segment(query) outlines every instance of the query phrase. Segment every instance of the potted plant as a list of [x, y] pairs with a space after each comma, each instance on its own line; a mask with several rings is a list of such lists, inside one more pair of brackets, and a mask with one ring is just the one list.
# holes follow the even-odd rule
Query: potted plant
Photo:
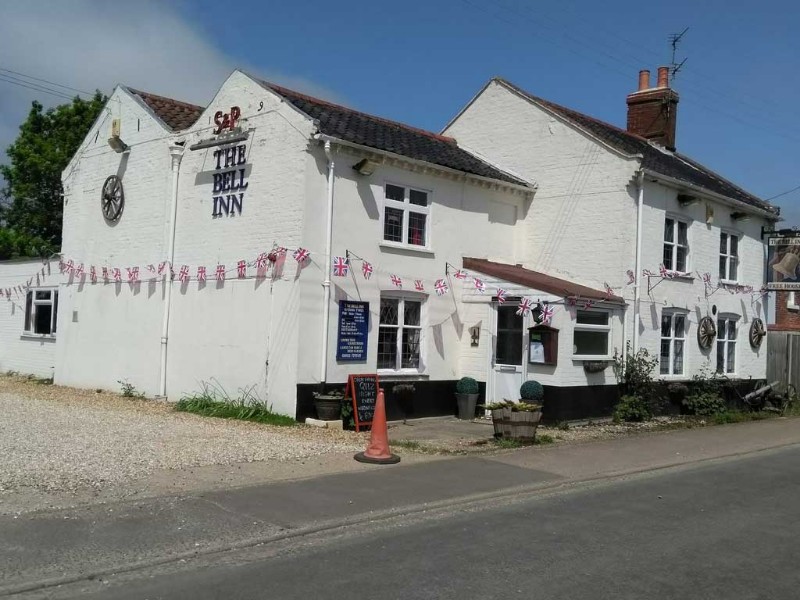
[[470, 420], [474, 419], [476, 406], [479, 393], [478, 383], [475, 379], [468, 377], [463, 377], [457, 382], [456, 389], [456, 396], [458, 407], [458, 418], [462, 420]]
[[342, 403], [344, 399], [344, 389], [335, 389], [325, 392], [314, 392], [314, 404], [317, 416], [320, 420], [327, 421], [333, 421], [341, 419]]
[[540, 404], [521, 401], [513, 404], [511, 421], [512, 427], [511, 437], [522, 441], [533, 442], [535, 438], [535, 433], [542, 414]]
[[510, 434], [510, 424], [513, 401], [506, 401], [490, 403], [482, 406], [490, 412], [492, 417], [495, 438], [502, 438], [506, 432], [506, 426]]

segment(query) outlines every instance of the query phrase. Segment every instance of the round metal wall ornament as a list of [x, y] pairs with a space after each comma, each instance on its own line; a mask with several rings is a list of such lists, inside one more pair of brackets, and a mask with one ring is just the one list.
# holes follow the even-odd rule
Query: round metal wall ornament
[[711, 317], [705, 316], [699, 321], [698, 325], [697, 338], [700, 348], [705, 350], [710, 348], [717, 334], [714, 321]]
[[101, 210], [105, 219], [110, 222], [115, 222], [121, 217], [124, 207], [124, 192], [121, 178], [115, 175], [111, 175], [104, 182], [101, 194]]
[[749, 339], [750, 343], [753, 348], [759, 348], [763, 340], [767, 333], [763, 320], [760, 318], [756, 318], [752, 321], [749, 333]]

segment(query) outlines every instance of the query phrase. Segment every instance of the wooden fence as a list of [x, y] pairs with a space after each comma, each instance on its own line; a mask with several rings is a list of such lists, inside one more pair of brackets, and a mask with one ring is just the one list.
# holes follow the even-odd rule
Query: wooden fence
[[768, 335], [767, 348], [767, 382], [780, 381], [779, 391], [784, 391], [788, 382], [794, 385], [796, 389], [800, 390], [800, 333], [794, 332], [770, 331]]

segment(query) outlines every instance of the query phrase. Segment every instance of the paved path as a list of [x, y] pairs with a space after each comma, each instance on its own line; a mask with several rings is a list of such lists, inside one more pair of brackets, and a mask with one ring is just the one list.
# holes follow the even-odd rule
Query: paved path
[[[0, 594], [27, 591], [35, 598], [82, 597], [106, 586], [130, 585], [140, 577], [171, 570], [239, 561], [240, 554], [262, 549], [293, 548], [320, 537], [327, 539], [344, 531], [375, 530], [400, 518], [423, 518], [443, 512], [486, 506], [492, 508], [479, 518], [488, 518], [500, 504], [535, 494], [552, 494], [574, 489], [578, 483], [673, 466], [697, 464], [701, 461], [756, 453], [800, 444], [800, 420], [777, 419], [741, 425], [678, 431], [574, 446], [538, 447], [486, 457], [464, 457], [362, 470], [355, 472], [239, 489], [167, 497], [0, 518]], [[483, 549], [484, 560], [507, 551], [503, 544]], [[784, 499], [782, 482], [773, 498], [766, 498], [770, 510]], [[762, 494], [770, 485], [755, 478], [756, 468], [749, 476]], [[531, 561], [547, 560], [547, 553], [535, 552], [531, 547]], [[783, 471], [775, 475], [791, 481]], [[448, 552], [461, 552], [456, 544]], [[561, 535], [557, 526], [552, 535]]]

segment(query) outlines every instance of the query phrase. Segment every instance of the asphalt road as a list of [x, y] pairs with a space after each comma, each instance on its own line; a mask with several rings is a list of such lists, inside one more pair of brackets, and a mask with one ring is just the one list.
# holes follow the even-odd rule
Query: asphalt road
[[554, 493], [528, 495], [431, 514], [416, 515], [329, 532], [316, 538], [208, 557], [107, 581], [99, 591], [84, 590], [74, 597], [113, 599], [339, 599], [469, 599], [473, 598], [622, 599], [794, 599], [800, 596], [800, 448], [796, 447], [592, 484], [583, 484]]

